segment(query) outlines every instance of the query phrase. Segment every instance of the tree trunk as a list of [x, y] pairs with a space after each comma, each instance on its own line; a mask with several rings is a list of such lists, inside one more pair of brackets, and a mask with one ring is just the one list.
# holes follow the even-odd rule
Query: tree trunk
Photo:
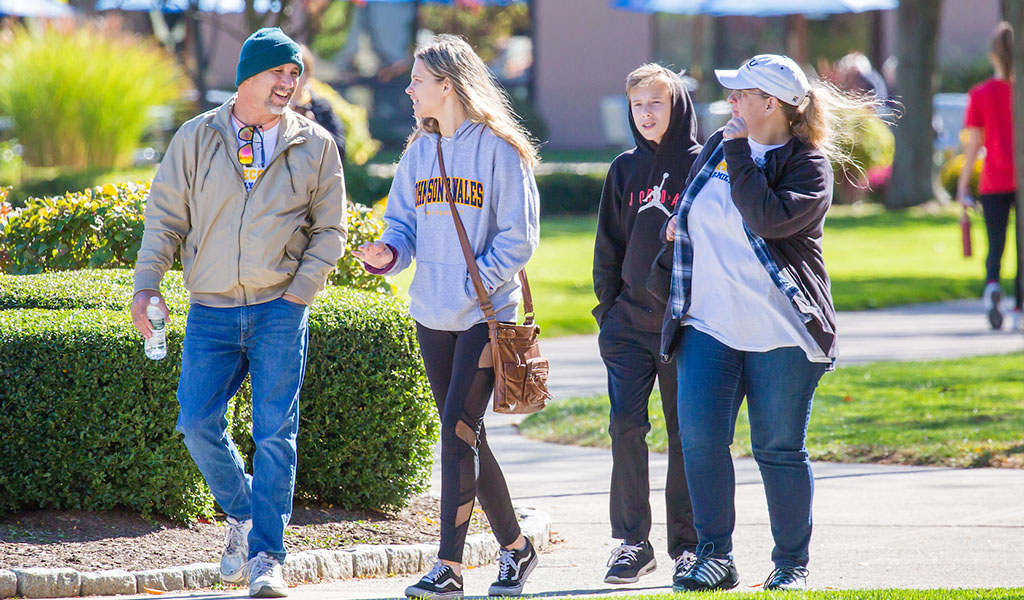
[[[1024, 7], [1018, 2], [1004, 4], [1004, 17], [1014, 28], [1013, 66], [1014, 76], [1013, 88], [1014, 142], [1013, 147], [1016, 187], [1017, 191], [1015, 216], [1017, 244], [1016, 273], [1024, 273], [1024, 201], [1024, 142], [1024, 118], [1020, 118], [1024, 113]], [[1024, 289], [1017, 288], [1014, 293], [1016, 298], [1024, 297]]]
[[192, 73], [193, 85], [195, 86], [198, 98], [198, 104], [200, 111], [205, 111], [212, 107], [208, 102], [207, 97], [208, 86], [206, 81], [208, 68], [209, 58], [204, 46], [203, 34], [199, 8], [199, 0], [192, 0], [185, 12], [185, 19], [192, 35], [193, 58], [195, 65]]
[[933, 144], [935, 135], [932, 128], [934, 81], [939, 20], [942, 5], [941, 0], [902, 0], [897, 10], [898, 43], [897, 48], [899, 88], [904, 106], [904, 112], [895, 131], [895, 154], [889, 191], [884, 204], [889, 208], [904, 208], [921, 204], [932, 198]]
[[808, 27], [805, 15], [799, 14], [786, 16], [786, 43], [787, 53], [801, 66], [807, 63], [807, 58], [808, 54], [807, 49]]

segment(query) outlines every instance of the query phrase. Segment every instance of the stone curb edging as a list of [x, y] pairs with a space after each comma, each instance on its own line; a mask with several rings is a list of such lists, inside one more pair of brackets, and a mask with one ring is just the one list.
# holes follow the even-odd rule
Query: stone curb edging
[[[25, 598], [52, 598], [102, 595], [143, 594], [148, 590], [163, 591], [191, 590], [208, 588], [220, 581], [218, 563], [197, 563], [184, 566], [142, 571], [112, 570], [82, 573], [72, 569], [29, 568], [0, 570], [0, 599], [17, 596]], [[342, 550], [313, 550], [289, 554], [283, 566], [285, 580], [291, 583], [316, 583], [324, 580], [420, 573], [428, 570], [436, 559], [438, 543], [425, 544], [373, 546], [362, 545]], [[532, 508], [516, 507], [522, 532], [539, 551], [545, 549], [550, 543], [550, 520], [547, 514]], [[470, 568], [492, 562], [500, 546], [491, 534], [476, 534], [467, 537], [464, 552], [464, 564]]]

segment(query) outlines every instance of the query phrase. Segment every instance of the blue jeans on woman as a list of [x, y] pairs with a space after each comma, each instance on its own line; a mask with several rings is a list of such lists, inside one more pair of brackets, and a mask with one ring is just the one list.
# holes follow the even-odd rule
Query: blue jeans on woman
[[[190, 307], [183, 346], [181, 374], [177, 394], [180, 407], [177, 429], [185, 435], [185, 443], [216, 499], [226, 514], [240, 520], [253, 519], [253, 526], [249, 536], [249, 559], [263, 551], [283, 562], [286, 554], [283, 541], [284, 528], [290, 519], [296, 472], [296, 442], [299, 414], [299, 393], [302, 385], [308, 350], [308, 307], [280, 299], [261, 304], [230, 308], [215, 308], [194, 304]], [[255, 448], [252, 477], [245, 473], [243, 460], [228, 433], [226, 414], [229, 400], [236, 393], [246, 374], [250, 374], [252, 390], [252, 431]]]
[[735, 476], [730, 450], [739, 408], [745, 395], [747, 399], [752, 448], [764, 484], [775, 547], [771, 557], [776, 566], [807, 566], [811, 526], [813, 479], [805, 441], [814, 391], [828, 365], [810, 362], [800, 347], [784, 347], [765, 352], [745, 352], [728, 347], [709, 335], [687, 326], [683, 333], [677, 361], [678, 377], [678, 411], [686, 474], [701, 551], [715, 558], [732, 558], [732, 535], [735, 524]]

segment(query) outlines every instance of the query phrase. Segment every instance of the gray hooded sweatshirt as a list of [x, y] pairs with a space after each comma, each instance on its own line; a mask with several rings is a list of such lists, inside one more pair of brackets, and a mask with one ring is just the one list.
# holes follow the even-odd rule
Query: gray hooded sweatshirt
[[[471, 123], [467, 119], [451, 138], [442, 138], [442, 151], [452, 191], [483, 281], [499, 320], [515, 320], [522, 293], [516, 274], [526, 265], [539, 243], [539, 196], [532, 169], [524, 164], [515, 148], [497, 136], [484, 124]], [[400, 160], [390, 192], [384, 217], [388, 227], [380, 239], [395, 250], [395, 260], [386, 274], [395, 274], [407, 268], [415, 257], [418, 264], [409, 290], [411, 316], [422, 325], [434, 330], [463, 331], [485, 320], [463, 256], [448, 202], [443, 192], [437, 155], [437, 134], [425, 134], [411, 144]]]

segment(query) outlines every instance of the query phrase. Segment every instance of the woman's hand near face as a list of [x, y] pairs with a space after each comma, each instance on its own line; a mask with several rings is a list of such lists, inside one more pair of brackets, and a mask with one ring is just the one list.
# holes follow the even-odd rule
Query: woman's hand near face
[[747, 125], [743, 117], [734, 117], [728, 121], [723, 131], [723, 138], [729, 140], [727, 139], [747, 138], [749, 133]]
[[375, 269], [380, 269], [392, 262], [394, 255], [390, 247], [386, 244], [378, 241], [361, 244], [357, 249], [351, 251], [352, 255], [361, 260]]

